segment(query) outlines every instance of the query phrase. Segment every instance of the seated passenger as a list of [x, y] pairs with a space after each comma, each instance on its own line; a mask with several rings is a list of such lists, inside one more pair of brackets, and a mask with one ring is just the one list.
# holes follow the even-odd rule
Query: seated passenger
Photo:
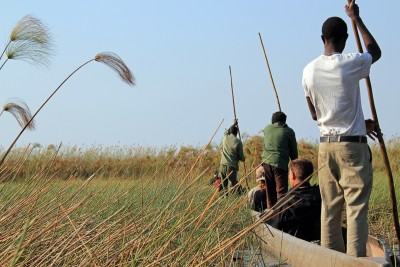
[[[307, 241], [320, 240], [320, 229], [321, 225], [320, 221], [321, 207], [321, 198], [319, 188], [318, 186], [310, 186], [310, 182], [305, 182], [303, 185], [289, 193], [293, 198], [278, 209], [274, 211], [275, 216], [265, 222], [268, 224], [287, 233]], [[306, 159], [297, 159], [290, 162], [289, 167], [289, 182], [292, 188], [313, 174], [314, 169], [312, 162]]]
[[259, 185], [251, 190], [248, 194], [249, 199], [251, 204], [251, 208], [256, 211], [261, 212], [265, 210], [267, 206], [266, 183], [265, 177], [262, 176], [256, 180], [259, 184]]

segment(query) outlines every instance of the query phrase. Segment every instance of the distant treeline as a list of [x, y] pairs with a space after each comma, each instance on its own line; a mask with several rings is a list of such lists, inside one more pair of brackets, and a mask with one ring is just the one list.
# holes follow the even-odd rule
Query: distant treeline
[[[75, 146], [57, 146], [53, 145], [43, 146], [37, 144], [24, 147], [16, 147], [1, 168], [0, 174], [2, 180], [14, 179], [18, 180], [37, 174], [44, 166], [49, 173], [55, 173], [56, 177], [63, 179], [80, 178], [84, 179], [94, 175], [106, 178], [114, 178], [133, 179], [155, 173], [159, 170], [167, 171], [172, 168], [189, 167], [197, 160], [196, 167], [202, 169], [209, 168], [211, 173], [219, 167], [220, 157], [217, 144], [213, 144], [206, 147], [185, 146], [177, 147], [171, 146], [158, 149], [151, 147], [129, 146], [111, 146], [105, 147], [100, 145], [83, 148]], [[254, 170], [261, 162], [261, 155], [263, 148], [263, 136], [248, 136], [243, 140], [246, 159], [247, 172]], [[311, 159], [316, 168], [318, 163], [318, 143], [304, 140], [298, 140], [299, 157]], [[387, 148], [393, 173], [399, 173], [400, 137], [396, 136], [386, 141]], [[370, 145], [372, 151], [374, 171], [381, 172], [385, 171], [378, 143], [373, 141]], [[243, 167], [239, 171], [244, 172]]]

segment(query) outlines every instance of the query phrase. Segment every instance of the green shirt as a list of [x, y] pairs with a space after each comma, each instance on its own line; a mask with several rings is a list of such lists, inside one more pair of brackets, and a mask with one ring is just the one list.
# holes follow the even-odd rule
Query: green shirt
[[280, 125], [277, 123], [266, 126], [264, 130], [264, 150], [262, 154], [262, 158], [264, 162], [270, 165], [287, 171], [288, 169], [289, 157], [292, 161], [298, 157], [297, 140], [296, 142], [295, 132], [291, 128], [286, 125]]
[[238, 162], [241, 161], [245, 161], [245, 157], [243, 151], [243, 145], [240, 139], [239, 139], [235, 136], [233, 134], [229, 134], [227, 129], [224, 134], [223, 139], [221, 143], [219, 149], [220, 147], [221, 159], [220, 164], [230, 166], [235, 168], [238, 169]]

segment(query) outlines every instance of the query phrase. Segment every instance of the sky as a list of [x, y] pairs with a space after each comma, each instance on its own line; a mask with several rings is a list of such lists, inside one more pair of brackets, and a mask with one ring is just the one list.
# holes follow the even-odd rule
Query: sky
[[[222, 0], [185, 1], [181, 0], [113, 1], [98, 0], [76, 1], [9, 1], [0, 18], [0, 44], [4, 47], [14, 26], [25, 15], [33, 15], [48, 26], [54, 40], [54, 55], [48, 68], [43, 69], [22, 61], [10, 60], [0, 72], [1, 104], [15, 97], [24, 100], [33, 113], [74, 69], [100, 52], [108, 51], [116, 53], [130, 67], [136, 78], [136, 86], [130, 87], [123, 83], [113, 71], [101, 63], [93, 62], [81, 69], [69, 79], [38, 114], [36, 118], [37, 130], [24, 132], [16, 146], [38, 143], [42, 145], [57, 144], [84, 146], [148, 146], [157, 147], [189, 145], [204, 146], [222, 121], [222, 125], [212, 142], [219, 143], [225, 129], [231, 125], [234, 117], [232, 103], [229, 70], [231, 65], [237, 117], [242, 134], [256, 135], [270, 122], [271, 116], [278, 108], [258, 35], [262, 36], [282, 110], [288, 115], [287, 124], [295, 130], [298, 140], [316, 141], [319, 136], [318, 128], [309, 113], [301, 83], [302, 71], [305, 65], [324, 51], [320, 37], [322, 24], [329, 16], [341, 16], [348, 24], [350, 37], [344, 52], [356, 52], [357, 48], [349, 19], [344, 10], [345, 1], [330, 0], [280, 1], [254, 0], [250, 1]], [[374, 100], [381, 128], [387, 140], [399, 134], [400, 94], [398, 82], [400, 71], [398, 65], [399, 23], [397, 19], [400, 1], [388, 0], [383, 4], [377, 1], [359, 1], [360, 15], [382, 49], [382, 57], [371, 69], [371, 78]], [[10, 113], [0, 116], [0, 145], [7, 149], [21, 129]], [[371, 115], [365, 82], [361, 81], [361, 87], [364, 115], [368, 119]]]

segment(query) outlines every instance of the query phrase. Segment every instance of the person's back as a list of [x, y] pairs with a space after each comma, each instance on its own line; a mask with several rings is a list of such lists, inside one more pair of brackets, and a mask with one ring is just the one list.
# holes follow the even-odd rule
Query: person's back
[[223, 137], [223, 139], [221, 143], [221, 159], [220, 164], [230, 166], [238, 169], [238, 165], [239, 161], [243, 161], [244, 159], [242, 142], [234, 135], [230, 133], [228, 128]]
[[320, 240], [320, 231], [321, 223], [320, 219], [321, 209], [321, 196], [318, 186], [310, 186], [309, 182], [303, 182], [313, 174], [313, 165], [311, 161], [304, 159], [296, 159], [289, 164], [289, 181], [292, 187], [294, 187], [301, 183], [301, 186], [290, 192], [290, 199], [286, 202], [278, 209], [274, 210], [274, 214], [270, 219], [265, 222], [270, 225], [287, 233], [307, 241]]
[[[225, 131], [220, 147], [221, 158], [220, 163], [220, 167], [221, 183], [220, 190], [227, 191], [228, 187], [228, 181], [231, 181], [231, 186], [234, 187], [238, 183], [237, 176], [237, 172], [239, 168], [239, 161], [245, 161], [245, 158], [243, 150], [243, 145], [240, 139], [236, 137], [238, 133], [237, 121], [235, 120], [234, 124], [229, 128]], [[241, 190], [237, 190], [237, 192], [242, 193]]]
[[363, 78], [368, 76], [370, 67], [371, 58], [369, 53], [360, 54], [356, 53], [350, 54], [334, 54], [329, 56], [321, 55], [306, 66], [303, 73], [304, 77], [303, 83], [309, 88], [313, 88], [312, 92], [310, 92], [309, 97], [315, 108], [319, 129], [320, 127], [321, 136], [340, 135], [358, 136], [365, 135], [365, 122], [362, 109], [359, 86], [359, 81]]
[[294, 131], [284, 123], [274, 123], [266, 126], [264, 130], [264, 149], [262, 155], [263, 161], [269, 164], [282, 169], [287, 169], [289, 159], [297, 159], [297, 144]]
[[262, 155], [265, 178], [266, 178], [267, 192], [267, 207], [272, 208], [280, 197], [286, 193], [288, 189], [288, 163], [290, 159], [293, 160], [298, 157], [297, 143], [294, 131], [286, 123], [287, 115], [283, 112], [279, 111], [272, 114], [271, 123], [264, 128], [264, 147]]
[[320, 229], [321, 225], [320, 221], [321, 205], [321, 198], [319, 188], [318, 186], [308, 186], [308, 187], [296, 189], [291, 194], [292, 199], [289, 200], [283, 207], [279, 209], [280, 214], [268, 221], [268, 224], [287, 233], [307, 241], [314, 241], [320, 239]]

